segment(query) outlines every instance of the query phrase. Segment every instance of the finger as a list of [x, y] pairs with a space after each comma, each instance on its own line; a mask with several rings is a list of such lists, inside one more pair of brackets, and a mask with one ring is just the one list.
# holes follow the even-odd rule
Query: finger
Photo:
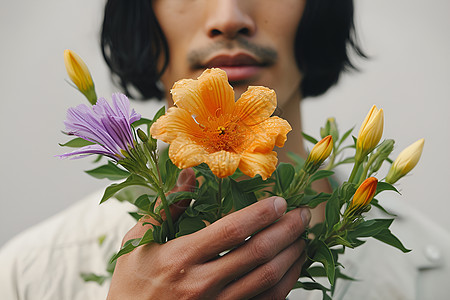
[[282, 251], [289, 246], [301, 236], [309, 222], [311, 214], [308, 208], [292, 210], [285, 215], [277, 222], [259, 232], [247, 241], [241, 246], [220, 258], [216, 260], [206, 263], [204, 267], [213, 267], [220, 270], [224, 270], [220, 276], [227, 283], [243, 275], [253, 269], [271, 260]]
[[227, 285], [221, 294], [220, 293], [219, 299], [240, 299], [253, 297], [277, 285], [291, 267], [301, 256], [305, 247], [305, 243], [303, 239], [299, 239], [281, 252], [270, 261], [256, 268], [241, 278]]
[[288, 271], [279, 282], [278, 284], [271, 288], [256, 296], [251, 299], [285, 299], [292, 289], [300, 276], [300, 275], [306, 256], [304, 252], [303, 254], [291, 267]]
[[183, 251], [189, 251], [188, 254], [197, 259], [199, 264], [209, 260], [225, 250], [228, 250], [244, 242], [247, 237], [273, 223], [284, 214], [287, 206], [286, 202], [283, 198], [277, 197], [270, 197], [224, 217], [205, 228], [190, 235], [189, 236], [194, 246], [189, 249], [183, 249]]

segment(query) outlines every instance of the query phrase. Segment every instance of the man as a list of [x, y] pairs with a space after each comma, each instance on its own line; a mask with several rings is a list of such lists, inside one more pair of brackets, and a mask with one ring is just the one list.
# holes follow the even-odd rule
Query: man
[[[144, 97], [157, 96], [170, 100], [169, 89], [175, 81], [184, 78], [196, 78], [206, 67], [221, 67], [226, 71], [236, 94], [240, 95], [250, 85], [263, 85], [274, 89], [278, 95], [279, 114], [289, 121], [293, 129], [284, 148], [278, 150], [280, 161], [286, 160], [286, 152], [291, 151], [305, 156], [301, 135], [300, 102], [302, 98], [323, 93], [338, 80], [339, 74], [350, 65], [347, 52], [350, 48], [360, 53], [353, 40], [353, 1], [313, 0], [168, 0], [138, 1], [111, 0], [107, 3], [102, 38], [104, 53], [113, 73], [126, 91], [137, 89]], [[141, 247], [118, 260], [108, 297], [112, 299], [162, 299], [184, 298], [199, 299], [284, 298], [297, 280], [304, 257], [304, 245], [300, 237], [310, 220], [309, 209], [297, 209], [285, 214], [286, 202], [280, 198], [270, 198], [261, 201], [248, 208], [232, 214], [194, 234], [177, 239], [166, 244]], [[12, 274], [6, 280], [4, 292], [7, 299], [74, 299], [97, 299], [105, 294], [105, 289], [82, 283], [78, 274], [108, 259], [108, 253], [115, 250], [130, 224], [124, 204], [113, 204], [95, 209], [96, 201], [91, 199], [90, 203], [84, 202], [30, 232], [19, 241], [29, 252], [14, 253], [14, 245], [4, 251], [14, 258], [6, 263]], [[186, 189], [193, 184], [192, 173], [184, 172], [179, 181], [178, 189]], [[139, 223], [127, 233], [124, 240], [142, 235], [146, 229]], [[98, 246], [95, 238], [107, 232], [106, 244]], [[219, 253], [236, 246], [235, 250], [223, 257], [215, 259]], [[245, 238], [257, 231], [259, 233], [244, 243]]]
[[[331, 1], [265, 0], [261, 1], [211, 0], [188, 1], [156, 0], [149, 4], [133, 9], [117, 1], [109, 1], [106, 10], [103, 34], [104, 53], [113, 72], [119, 76], [124, 87], [131, 83], [147, 96], [157, 96], [156, 80], [160, 79], [164, 86], [164, 97], [172, 105], [169, 89], [174, 82], [183, 78], [197, 78], [205, 68], [218, 67], [225, 70], [237, 96], [244, 92], [249, 85], [263, 85], [274, 89], [277, 94], [279, 109], [283, 118], [287, 119], [293, 128], [285, 147], [277, 151], [281, 160], [286, 160], [286, 152], [290, 151], [306, 156], [301, 137], [300, 104], [302, 93], [320, 94], [336, 81], [340, 71], [348, 64], [345, 47], [354, 43], [349, 37], [352, 27], [352, 7], [349, 1], [333, 5]], [[178, 298], [201, 299], [217, 298], [222, 299], [263, 298], [284, 299], [298, 279], [304, 258], [302, 242], [300, 236], [309, 222], [309, 210], [297, 209], [283, 216], [279, 213], [285, 208], [284, 199], [270, 198], [229, 216], [199, 232], [173, 241], [165, 245], [143, 247], [118, 260], [108, 299], [122, 299], [127, 296], [134, 299]], [[317, 28], [329, 26], [326, 30], [339, 32], [340, 36], [331, 35], [328, 46], [324, 42], [325, 36], [315, 37], [310, 35], [326, 31], [307, 32], [315, 29], [312, 18], [316, 18]], [[126, 73], [137, 62], [151, 65], [142, 72], [153, 68], [153, 76], [148, 76]], [[210, 261], [223, 251], [243, 243], [246, 237], [264, 228], [261, 232], [226, 256]], [[147, 228], [138, 223], [127, 235], [125, 240], [141, 236]], [[320, 20], [335, 7], [333, 19], [325, 19], [329, 24]], [[307, 49], [301, 43], [316, 43], [316, 49]], [[328, 47], [329, 56], [315, 57], [327, 52], [319, 46]], [[130, 27], [130, 18], [134, 18], [138, 26]], [[322, 71], [322, 78], [310, 78]], [[146, 78], [148, 82], [135, 81], [135, 78]], [[310, 83], [301, 90], [303, 80]], [[336, 63], [337, 54], [341, 54], [341, 61]], [[143, 56], [144, 48], [149, 52], [148, 57]], [[346, 10], [346, 14], [340, 15], [338, 10]], [[332, 27], [334, 22], [342, 28]], [[124, 45], [125, 36], [130, 41]], [[310, 64], [302, 58], [311, 59]], [[149, 31], [154, 34], [149, 40]]]

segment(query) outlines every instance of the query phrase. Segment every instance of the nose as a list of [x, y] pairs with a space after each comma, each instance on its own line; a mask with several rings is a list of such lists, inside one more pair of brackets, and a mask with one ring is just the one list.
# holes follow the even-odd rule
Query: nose
[[207, 20], [205, 26], [208, 37], [212, 38], [221, 36], [227, 39], [233, 39], [240, 35], [247, 36], [253, 35], [256, 31], [256, 24], [250, 14], [251, 8], [245, 0], [208, 0]]

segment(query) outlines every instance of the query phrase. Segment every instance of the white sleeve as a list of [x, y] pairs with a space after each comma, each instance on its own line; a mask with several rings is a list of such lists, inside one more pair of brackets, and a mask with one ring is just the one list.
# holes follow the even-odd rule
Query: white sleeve
[[18, 281], [16, 265], [16, 254], [13, 247], [8, 244], [0, 250], [0, 299], [7, 299], [16, 300], [20, 299], [18, 295]]

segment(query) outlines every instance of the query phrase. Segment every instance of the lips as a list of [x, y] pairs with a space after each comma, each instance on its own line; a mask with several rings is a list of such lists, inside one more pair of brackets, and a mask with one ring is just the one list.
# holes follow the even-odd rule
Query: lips
[[238, 54], [236, 55], [218, 55], [207, 61], [204, 65], [204, 67], [211, 68], [220, 68], [226, 72], [229, 80], [231, 82], [247, 81], [253, 79], [257, 76], [264, 66], [264, 63], [259, 62], [258, 60], [251, 56], [246, 54]]

